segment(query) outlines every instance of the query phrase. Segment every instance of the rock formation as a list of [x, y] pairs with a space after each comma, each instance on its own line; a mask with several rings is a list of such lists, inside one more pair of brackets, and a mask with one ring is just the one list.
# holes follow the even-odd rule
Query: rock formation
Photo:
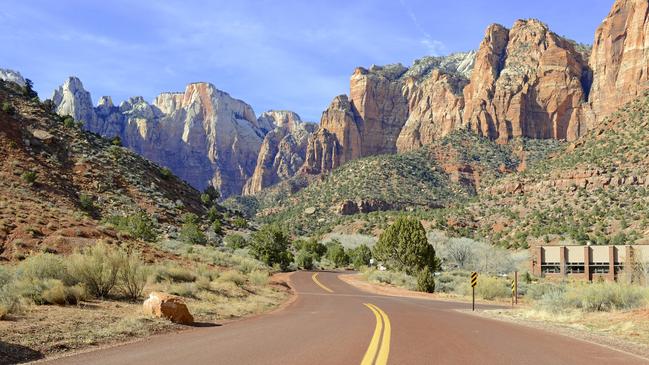
[[12, 82], [24, 87], [26, 84], [26, 82], [22, 75], [18, 72], [13, 70], [0, 68], [0, 80]]
[[151, 292], [148, 298], [143, 302], [143, 312], [154, 317], [167, 319], [175, 323], [187, 325], [193, 324], [194, 320], [183, 299], [180, 297], [160, 292]]
[[470, 83], [464, 90], [465, 106], [463, 122], [482, 135], [503, 143], [514, 137], [547, 138], [575, 140], [586, 132], [586, 124], [582, 119], [582, 105], [586, 98], [588, 86], [581, 82], [589, 78], [590, 70], [579, 52], [575, 48], [573, 43], [550, 32], [546, 25], [536, 20], [518, 20], [510, 31], [498, 24], [489, 27], [479, 49]]
[[257, 193], [264, 188], [278, 183], [295, 175], [302, 166], [306, 157], [307, 141], [317, 126], [311, 123], [304, 123], [296, 113], [288, 111], [270, 111], [262, 114], [258, 119], [258, 124], [261, 128], [269, 131], [265, 136], [260, 148], [254, 172], [244, 187], [243, 193], [249, 195]]
[[610, 12], [596, 32], [590, 62], [593, 72], [593, 82], [589, 98], [595, 117], [599, 121], [626, 103], [641, 95], [643, 91], [649, 88], [649, 3], [644, 0], [616, 0]]

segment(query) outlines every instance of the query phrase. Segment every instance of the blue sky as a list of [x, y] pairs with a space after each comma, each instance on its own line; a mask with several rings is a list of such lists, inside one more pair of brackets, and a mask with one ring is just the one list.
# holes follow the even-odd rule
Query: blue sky
[[360, 1], [348, 0], [171, 1], [17, 0], [4, 0], [0, 12], [0, 67], [18, 70], [33, 81], [41, 97], [49, 97], [53, 89], [71, 75], [79, 76], [95, 101], [102, 95], [111, 95], [116, 104], [130, 96], [140, 95], [151, 101], [161, 91], [182, 91], [188, 82], [207, 81], [252, 105], [257, 114], [269, 109], [287, 109], [297, 111], [305, 120], [316, 121], [334, 96], [348, 92], [350, 75], [355, 67], [400, 62], [406, 65], [425, 55], [440, 55], [477, 48], [489, 23], [500, 23], [508, 27], [518, 18], [538, 18], [549, 24], [555, 32], [584, 43], [592, 43], [595, 29], [610, 10], [613, 0], [547, 0], [541, 1], [495, 0], [451, 1], [429, 0]]

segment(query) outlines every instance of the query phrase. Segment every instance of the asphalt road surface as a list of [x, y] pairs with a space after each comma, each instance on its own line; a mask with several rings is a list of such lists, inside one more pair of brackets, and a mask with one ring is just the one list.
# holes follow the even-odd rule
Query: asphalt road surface
[[478, 364], [482, 365], [495, 364], [607, 364], [649, 364], [649, 361], [630, 354], [548, 332], [462, 313], [455, 309], [468, 309], [467, 304], [367, 294], [341, 281], [338, 273], [320, 272], [297, 272], [290, 278], [297, 293], [297, 299], [285, 309], [266, 315], [223, 325], [218, 327], [199, 328], [176, 334], [156, 336], [146, 340], [50, 361], [48, 364], [158, 365], [173, 364], [262, 364], [266, 365], [317, 364]]

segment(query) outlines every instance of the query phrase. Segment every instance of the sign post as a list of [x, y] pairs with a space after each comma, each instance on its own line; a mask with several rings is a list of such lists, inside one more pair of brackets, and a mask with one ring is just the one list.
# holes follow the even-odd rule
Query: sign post
[[516, 304], [517, 304], [517, 281], [518, 273], [519, 272], [515, 271], [514, 278], [512, 282], [511, 291], [512, 289], [512, 307]]
[[471, 281], [470, 281], [472, 289], [472, 311], [475, 311], [475, 288], [477, 284], [478, 275], [477, 272], [472, 272], [471, 277]]

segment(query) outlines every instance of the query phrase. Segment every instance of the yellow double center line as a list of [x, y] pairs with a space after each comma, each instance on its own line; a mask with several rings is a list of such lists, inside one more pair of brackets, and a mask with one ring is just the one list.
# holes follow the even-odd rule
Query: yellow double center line
[[364, 303], [374, 314], [376, 318], [376, 326], [369, 346], [360, 365], [383, 365], [387, 364], [390, 348], [391, 327], [389, 318], [385, 312], [373, 304]]
[[318, 273], [314, 273], [312, 276], [312, 280], [320, 287], [324, 290], [328, 292], [333, 293], [333, 290], [330, 289], [321, 283], [317, 278]]

